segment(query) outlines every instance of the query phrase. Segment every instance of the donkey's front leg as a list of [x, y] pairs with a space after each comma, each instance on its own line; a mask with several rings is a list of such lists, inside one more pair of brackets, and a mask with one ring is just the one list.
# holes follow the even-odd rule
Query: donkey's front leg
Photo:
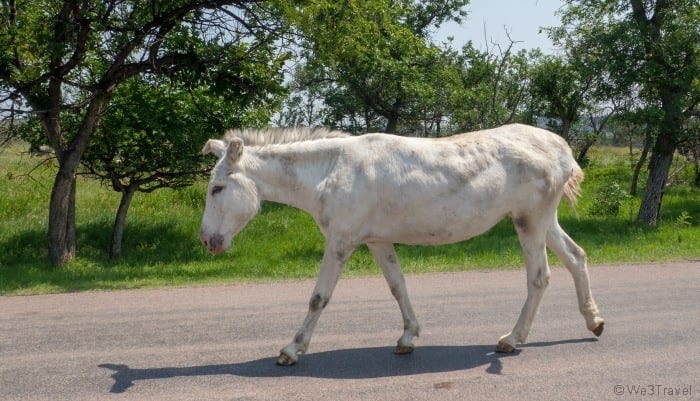
[[277, 360], [277, 364], [282, 365], [292, 365], [296, 363], [299, 355], [305, 353], [307, 349], [315, 326], [323, 310], [329, 301], [340, 276], [344, 266], [355, 247], [345, 245], [335, 242], [327, 241], [321, 268], [313, 293], [310, 299], [308, 312], [304, 321], [301, 327], [290, 344], [281, 350], [280, 354]]

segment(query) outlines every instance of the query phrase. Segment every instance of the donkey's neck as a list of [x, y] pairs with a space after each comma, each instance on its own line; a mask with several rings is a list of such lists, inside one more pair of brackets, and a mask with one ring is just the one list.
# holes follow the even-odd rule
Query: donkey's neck
[[248, 148], [246, 163], [246, 171], [248, 176], [255, 181], [261, 199], [290, 205], [315, 215], [318, 203], [317, 189], [335, 164], [340, 152], [340, 148], [336, 146], [331, 146], [325, 141], [310, 141], [291, 144]]

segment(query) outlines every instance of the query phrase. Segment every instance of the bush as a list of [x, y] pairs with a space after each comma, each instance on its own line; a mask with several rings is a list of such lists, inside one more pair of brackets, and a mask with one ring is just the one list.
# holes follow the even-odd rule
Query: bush
[[612, 181], [612, 183], [604, 187], [598, 191], [592, 203], [589, 207], [589, 214], [595, 216], [600, 216], [613, 217], [618, 216], [623, 202], [629, 197], [626, 190], [616, 181]]

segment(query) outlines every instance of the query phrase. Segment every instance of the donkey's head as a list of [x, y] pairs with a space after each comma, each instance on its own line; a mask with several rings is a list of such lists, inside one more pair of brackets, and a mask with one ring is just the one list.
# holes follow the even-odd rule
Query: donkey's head
[[230, 247], [232, 239], [259, 211], [260, 201], [254, 181], [247, 176], [242, 162], [244, 146], [242, 140], [238, 138], [231, 138], [228, 142], [212, 139], [207, 142], [202, 150], [203, 155], [211, 153], [220, 158], [211, 173], [211, 178], [207, 190], [206, 203], [200, 231], [200, 240], [210, 253], [215, 254], [222, 253]]

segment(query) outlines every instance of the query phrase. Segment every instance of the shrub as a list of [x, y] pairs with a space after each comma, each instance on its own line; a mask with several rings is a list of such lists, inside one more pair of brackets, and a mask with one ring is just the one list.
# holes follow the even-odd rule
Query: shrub
[[592, 203], [589, 207], [589, 214], [595, 216], [604, 216], [611, 217], [618, 216], [623, 202], [629, 197], [625, 189], [616, 181], [612, 181], [611, 184], [604, 187], [598, 191]]

